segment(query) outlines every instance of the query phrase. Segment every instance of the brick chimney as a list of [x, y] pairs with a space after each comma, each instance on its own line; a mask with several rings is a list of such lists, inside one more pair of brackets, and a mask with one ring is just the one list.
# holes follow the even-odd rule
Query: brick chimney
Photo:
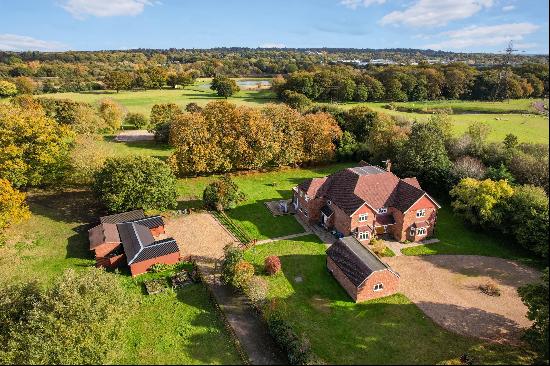
[[391, 172], [391, 166], [392, 164], [390, 159], [386, 159], [388, 160], [383, 161], [386, 165], [386, 171]]

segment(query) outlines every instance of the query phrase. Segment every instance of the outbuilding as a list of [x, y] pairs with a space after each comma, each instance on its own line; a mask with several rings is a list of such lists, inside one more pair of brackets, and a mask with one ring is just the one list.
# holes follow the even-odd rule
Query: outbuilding
[[399, 280], [399, 274], [393, 270], [375, 254], [363, 245], [353, 236], [348, 236], [338, 240], [326, 251], [327, 257], [327, 268], [355, 302], [359, 302], [387, 296], [397, 292]]

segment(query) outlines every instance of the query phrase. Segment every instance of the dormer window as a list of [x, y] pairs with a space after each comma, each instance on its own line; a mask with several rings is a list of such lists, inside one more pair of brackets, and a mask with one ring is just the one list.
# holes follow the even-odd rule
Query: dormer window
[[327, 204], [329, 207], [332, 203], [332, 201], [331, 200], [327, 200]]
[[426, 215], [426, 209], [420, 209], [416, 211], [416, 217], [418, 218], [427, 216]]
[[358, 221], [361, 222], [366, 222], [368, 219], [368, 214], [364, 213], [366, 214], [360, 214], [358, 218]]
[[381, 207], [383, 208], [379, 208], [378, 211], [379, 214], [383, 214], [387, 213], [388, 209], [385, 207]]

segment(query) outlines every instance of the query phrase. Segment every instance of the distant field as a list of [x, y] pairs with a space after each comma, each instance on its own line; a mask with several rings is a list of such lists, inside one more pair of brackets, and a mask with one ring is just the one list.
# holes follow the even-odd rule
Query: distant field
[[[459, 135], [465, 132], [469, 124], [478, 121], [484, 122], [491, 126], [492, 131], [488, 138], [493, 141], [500, 141], [509, 133], [514, 133], [519, 137], [520, 141], [542, 143], [549, 143], [549, 125], [547, 117], [533, 113], [532, 99], [520, 99], [503, 102], [458, 101], [439, 101], [396, 103], [397, 106], [420, 110], [436, 108], [452, 108], [454, 113], [451, 117], [454, 122], [454, 134]], [[185, 89], [170, 89], [139, 91], [123, 91], [119, 93], [108, 91], [81, 93], [70, 93], [44, 94], [45, 97], [58, 98], [65, 98], [92, 103], [97, 103], [104, 98], [111, 98], [119, 102], [130, 112], [139, 112], [149, 115], [151, 107], [158, 103], [175, 103], [183, 107], [192, 101], [202, 106], [213, 100], [221, 100], [207, 86], [209, 79], [201, 79], [192, 86]], [[239, 105], [256, 106], [268, 103], [277, 103], [275, 96], [270, 90], [242, 90], [233, 97], [227, 98], [229, 102]], [[339, 107], [346, 109], [359, 105], [365, 105], [375, 110], [412, 119], [423, 120], [428, 119], [430, 114], [394, 111], [383, 108], [387, 103], [357, 103], [335, 104]], [[254, 80], [249, 78], [242, 80]], [[267, 79], [257, 79], [258, 81]]]
[[[471, 111], [477, 109], [476, 113], [451, 114], [451, 118], [454, 123], [454, 134], [459, 135], [465, 132], [470, 124], [474, 122], [485, 122], [493, 129], [489, 136], [490, 141], [501, 141], [509, 133], [515, 134], [523, 142], [549, 143], [549, 121], [547, 116], [533, 114], [531, 106], [534, 100], [530, 99], [520, 99], [507, 102], [454, 101], [422, 102], [397, 103], [397, 105], [412, 106], [419, 108], [435, 108], [450, 107], [454, 110]], [[345, 109], [349, 109], [359, 105], [365, 105], [374, 110], [421, 121], [429, 118], [430, 114], [420, 113], [415, 113], [395, 111], [383, 108], [387, 103], [368, 103], [346, 103], [339, 106]], [[512, 110], [522, 110], [522, 113], [507, 113]]]
[[[43, 97], [56, 98], [60, 99], [65, 98], [94, 104], [98, 103], [101, 99], [110, 98], [120, 103], [130, 112], [138, 112], [149, 115], [151, 109], [154, 104], [163, 103], [174, 103], [182, 107], [192, 102], [203, 105], [213, 100], [224, 100], [206, 86], [210, 79], [201, 79], [192, 86], [182, 89], [165, 89], [141, 91], [121, 91], [117, 93], [113, 91], [99, 91], [93, 92], [71, 93], [42, 94]], [[227, 100], [238, 105], [245, 105], [254, 106], [271, 102], [275, 102], [275, 96], [270, 90], [242, 90]], [[245, 80], [254, 80], [249, 78], [244, 79]], [[258, 81], [263, 80], [267, 79], [258, 79]]]

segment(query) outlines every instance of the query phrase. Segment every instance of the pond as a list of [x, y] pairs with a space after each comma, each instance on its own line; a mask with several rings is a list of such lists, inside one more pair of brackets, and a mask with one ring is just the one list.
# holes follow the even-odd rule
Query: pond
[[[242, 89], [263, 89], [270, 88], [271, 86], [271, 81], [269, 80], [263, 80], [257, 79], [259, 80], [236, 80], [237, 85]], [[204, 89], [209, 89], [211, 85], [211, 83], [200, 84], [199, 88]]]

